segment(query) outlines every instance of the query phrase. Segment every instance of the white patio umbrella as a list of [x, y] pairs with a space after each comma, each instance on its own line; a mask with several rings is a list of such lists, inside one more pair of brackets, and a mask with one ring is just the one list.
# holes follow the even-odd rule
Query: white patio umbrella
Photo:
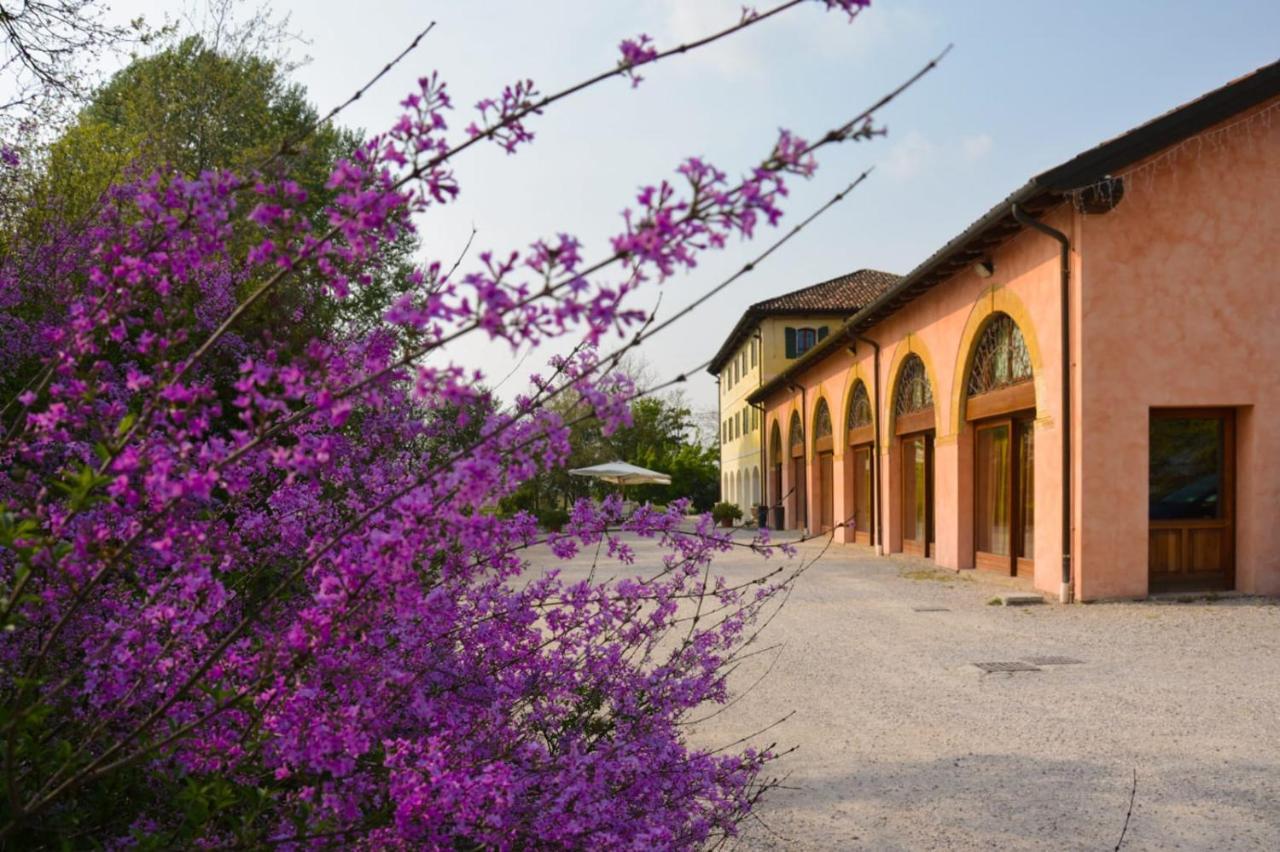
[[589, 477], [621, 486], [645, 484], [671, 484], [671, 479], [669, 475], [620, 461], [615, 461], [592, 466], [569, 470], [570, 475]]

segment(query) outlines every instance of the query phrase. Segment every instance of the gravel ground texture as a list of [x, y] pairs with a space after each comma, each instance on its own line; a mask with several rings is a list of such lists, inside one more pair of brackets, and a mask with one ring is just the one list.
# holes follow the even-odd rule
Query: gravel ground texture
[[[1135, 795], [1123, 850], [1280, 850], [1280, 606], [1272, 599], [1229, 597], [1085, 605], [995, 606], [990, 600], [1015, 588], [1012, 582], [969, 571], [954, 574], [917, 559], [876, 557], [864, 547], [805, 542], [796, 559], [817, 559], [796, 582], [793, 594], [761, 639], [781, 649], [758, 657], [736, 674], [737, 702], [689, 734], [697, 745], [729, 743], [793, 714], [757, 740], [797, 748], [775, 766], [786, 786], [772, 792], [736, 844], [741, 849], [997, 850], [1114, 850]], [[756, 577], [767, 563], [744, 549], [718, 559], [715, 570], [732, 578]], [[1039, 657], [1067, 657], [1079, 663], [1040, 664], [1035, 671], [985, 673], [975, 662], [1024, 662]], [[653, 544], [633, 540], [638, 568], [656, 563]], [[586, 576], [589, 554], [564, 566], [565, 576]], [[535, 570], [557, 563], [545, 551], [532, 557]], [[602, 566], [597, 577], [616, 575], [627, 569]]]

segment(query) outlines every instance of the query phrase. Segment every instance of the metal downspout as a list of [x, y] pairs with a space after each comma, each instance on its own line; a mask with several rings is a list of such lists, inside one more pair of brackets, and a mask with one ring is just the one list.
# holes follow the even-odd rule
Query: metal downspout
[[1070, 312], [1069, 282], [1070, 242], [1066, 234], [1030, 216], [1016, 203], [1012, 203], [1011, 211], [1015, 220], [1056, 240], [1060, 245], [1060, 298], [1062, 361], [1062, 412], [1063, 434], [1062, 459], [1062, 534], [1063, 540], [1061, 602], [1068, 603], [1072, 600], [1072, 463], [1071, 394], [1070, 371], [1071, 358], [1070, 341]]

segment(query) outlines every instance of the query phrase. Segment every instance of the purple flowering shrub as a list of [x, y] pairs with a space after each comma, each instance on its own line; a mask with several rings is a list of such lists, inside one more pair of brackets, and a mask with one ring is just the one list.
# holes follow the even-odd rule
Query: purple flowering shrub
[[[699, 255], [779, 220], [788, 177], [811, 175], [819, 145], [870, 135], [865, 117], [810, 144], [788, 132], [740, 179], [693, 158], [672, 179], [642, 188], [606, 254], [592, 261], [571, 235], [536, 241], [525, 251], [481, 253], [476, 262], [422, 266], [373, 332], [334, 328], [298, 345], [240, 325], [247, 313], [289, 288], [313, 288], [307, 299], [343, 300], [368, 282], [381, 246], [413, 229], [413, 217], [448, 205], [459, 190], [449, 165], [471, 145], [487, 140], [514, 152], [534, 138], [526, 122], [552, 102], [525, 80], [478, 104], [478, 123], [452, 135], [447, 86], [433, 75], [403, 101], [404, 115], [333, 170], [327, 219], [300, 214], [307, 193], [285, 176], [159, 173], [113, 188], [90, 219], [8, 245], [0, 271], [0, 692], [4, 778], [0, 822], [3, 845], [498, 847], [670, 848], [696, 846], [731, 833], [766, 788], [770, 751], [695, 749], [682, 732], [693, 709], [727, 699], [726, 672], [753, 638], [757, 618], [787, 581], [777, 569], [734, 583], [710, 572], [712, 556], [734, 546], [705, 515], [690, 529], [683, 504], [625, 514], [619, 501], [577, 504], [562, 531], [544, 534], [528, 514], [503, 519], [483, 510], [568, 456], [568, 426], [544, 405], [572, 391], [609, 427], [624, 422], [638, 390], [613, 369], [621, 352], [643, 340], [649, 317], [627, 303], [634, 290], [693, 266]], [[578, 344], [506, 410], [483, 404], [477, 373], [448, 360], [448, 344], [471, 333], [525, 347], [565, 337]], [[542, 545], [564, 560], [587, 548], [627, 566], [635, 560], [622, 532], [656, 541], [666, 555], [613, 583], [527, 575], [524, 552]], [[644, 37], [624, 43], [616, 77], [661, 58]], [[599, 349], [617, 334], [630, 341], [608, 356]], [[851, 13], [864, 3], [823, 1]]]

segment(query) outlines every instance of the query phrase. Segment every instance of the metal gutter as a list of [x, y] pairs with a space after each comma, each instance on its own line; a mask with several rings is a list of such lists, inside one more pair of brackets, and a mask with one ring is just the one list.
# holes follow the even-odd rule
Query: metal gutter
[[1070, 603], [1072, 599], [1072, 554], [1073, 548], [1072, 509], [1072, 446], [1071, 394], [1070, 301], [1069, 289], [1070, 275], [1070, 241], [1065, 233], [1027, 215], [1018, 204], [1011, 205], [1011, 212], [1017, 221], [1056, 240], [1060, 246], [1060, 303], [1061, 327], [1062, 443], [1062, 572], [1060, 594], [1060, 603]]

